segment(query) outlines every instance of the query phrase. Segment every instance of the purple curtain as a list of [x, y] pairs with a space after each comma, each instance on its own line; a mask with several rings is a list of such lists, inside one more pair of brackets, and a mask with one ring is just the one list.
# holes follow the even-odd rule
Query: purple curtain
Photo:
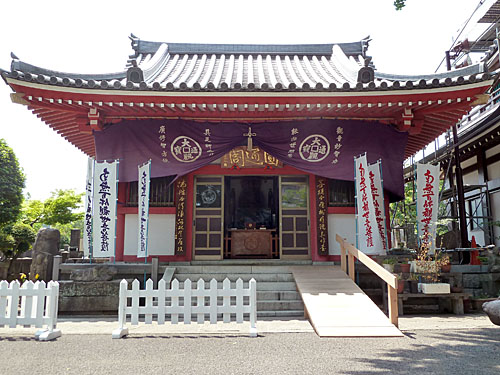
[[249, 138], [257, 146], [283, 162], [305, 172], [329, 178], [354, 181], [354, 157], [366, 151], [370, 164], [382, 158], [384, 188], [398, 197], [403, 197], [403, 175], [402, 166], [408, 134], [396, 131], [392, 126], [374, 122], [347, 120], [314, 120], [255, 123], [251, 124], [219, 122], [201, 122], [182, 120], [127, 120], [108, 126], [102, 131], [94, 132], [97, 160], [120, 159], [119, 181], [137, 181], [137, 166], [151, 159], [151, 177], [158, 177], [170, 175], [182, 176], [198, 169], [220, 158], [236, 146], [247, 144]]

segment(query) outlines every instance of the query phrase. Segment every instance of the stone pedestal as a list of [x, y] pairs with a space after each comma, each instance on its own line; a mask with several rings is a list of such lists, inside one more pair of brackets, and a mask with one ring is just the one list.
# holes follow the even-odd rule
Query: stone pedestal
[[71, 281], [60, 281], [59, 312], [69, 314], [116, 314], [118, 310], [119, 296], [119, 290], [120, 280], [112, 281], [97, 281], [93, 282]]

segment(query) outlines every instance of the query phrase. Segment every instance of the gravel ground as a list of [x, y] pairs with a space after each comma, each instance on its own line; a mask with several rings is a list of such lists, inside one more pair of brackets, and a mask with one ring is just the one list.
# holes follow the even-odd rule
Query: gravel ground
[[0, 374], [17, 374], [21, 372], [34, 372], [38, 374], [144, 374], [157, 372], [163, 374], [369, 374], [392, 372], [398, 374], [500, 374], [500, 327], [490, 326], [481, 328], [404, 330], [405, 336], [401, 338], [320, 338], [312, 332], [294, 333], [261, 333], [258, 338], [250, 338], [245, 335], [192, 335], [186, 334], [164, 335], [144, 335], [132, 334], [127, 338], [113, 341], [109, 335], [85, 335], [67, 334], [52, 342], [37, 342], [30, 335], [0, 335]]

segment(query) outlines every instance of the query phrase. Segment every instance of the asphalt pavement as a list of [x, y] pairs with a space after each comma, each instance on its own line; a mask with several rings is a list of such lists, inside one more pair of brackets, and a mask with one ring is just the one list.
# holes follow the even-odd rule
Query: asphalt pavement
[[149, 325], [141, 324], [130, 331], [130, 335], [123, 339], [111, 339], [111, 330], [116, 328], [116, 318], [66, 317], [61, 319], [58, 324], [63, 336], [52, 342], [38, 342], [33, 337], [34, 328], [0, 328], [0, 375], [33, 372], [40, 374], [376, 374], [382, 373], [407, 374], [500, 374], [500, 327], [493, 325], [483, 314], [459, 316], [452, 315], [422, 316], [405, 316], [400, 318], [400, 327], [405, 336], [400, 338], [318, 338], [307, 321], [291, 319], [258, 321], [259, 337], [249, 338], [247, 327], [235, 324], [199, 325]]

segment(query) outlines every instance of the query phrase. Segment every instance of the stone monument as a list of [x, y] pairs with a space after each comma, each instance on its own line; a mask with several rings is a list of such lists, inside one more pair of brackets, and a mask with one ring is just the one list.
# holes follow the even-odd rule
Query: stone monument
[[43, 228], [38, 231], [32, 253], [32, 261], [30, 269], [30, 280], [34, 281], [37, 280], [36, 274], [38, 276], [38, 280], [42, 280], [47, 282], [52, 279], [53, 257], [59, 254], [60, 234], [59, 230], [50, 228]]

